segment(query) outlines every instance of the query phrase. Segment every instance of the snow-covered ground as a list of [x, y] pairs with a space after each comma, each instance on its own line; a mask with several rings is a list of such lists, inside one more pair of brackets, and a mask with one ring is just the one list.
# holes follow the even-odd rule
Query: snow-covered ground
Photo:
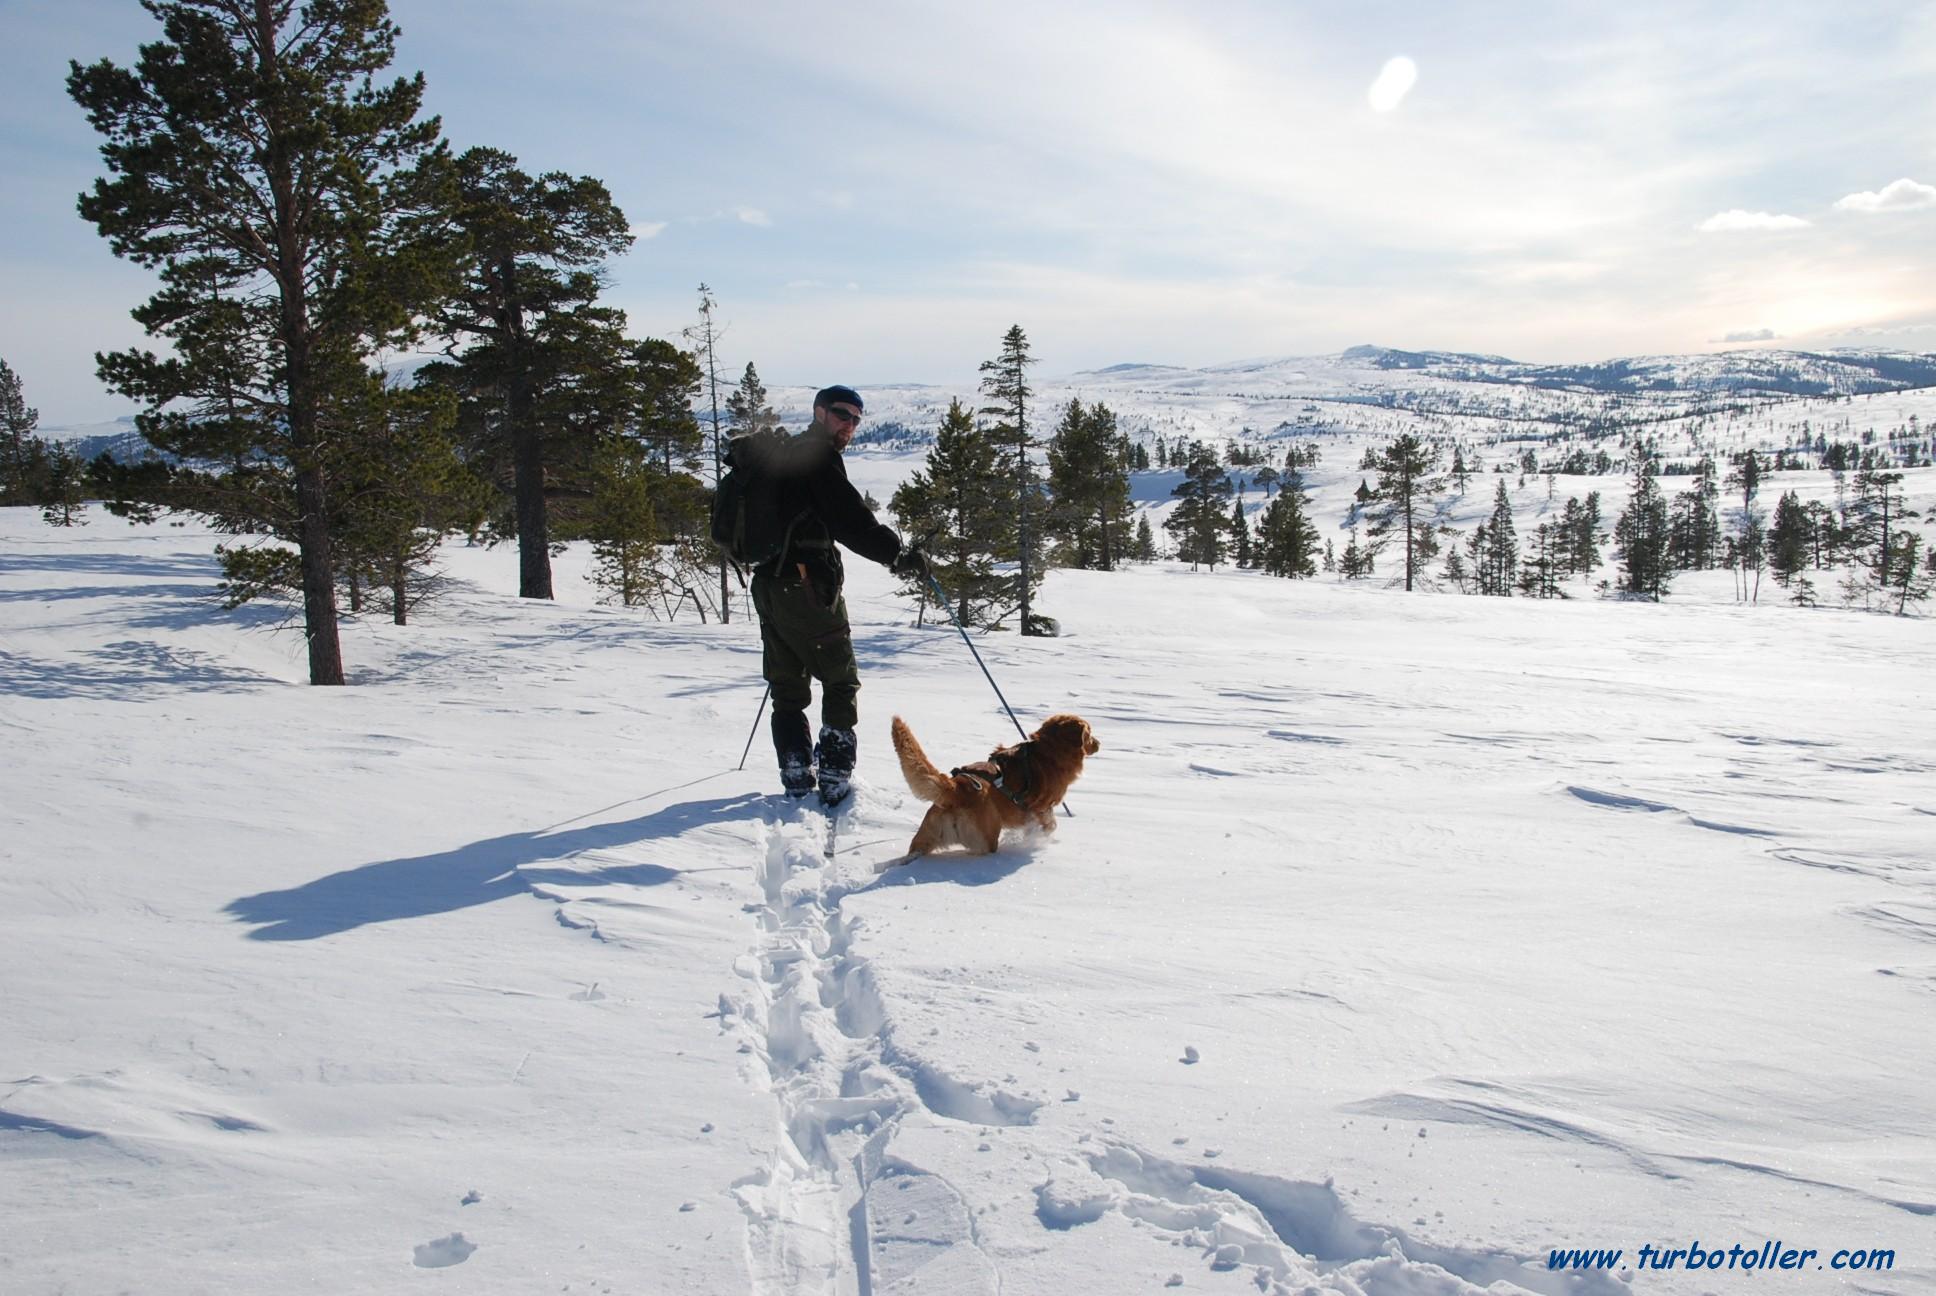
[[[306, 688], [299, 632], [275, 609], [219, 610], [208, 533], [105, 519], [65, 533], [16, 508], [0, 518], [0, 1292], [356, 1292], [895, 1293], [1367, 1292], [1936, 1292], [1936, 780], [1931, 619], [1732, 603], [1726, 572], [1683, 579], [1667, 605], [1463, 598], [1162, 566], [1050, 576], [1041, 601], [1066, 637], [977, 643], [1019, 714], [1083, 713], [1102, 743], [1053, 838], [886, 872], [919, 818], [887, 754], [887, 719], [902, 713], [943, 765], [974, 759], [1014, 733], [953, 630], [915, 627], [881, 570], [855, 561], [850, 594], [863, 669], [862, 790], [828, 863], [818, 814], [777, 804], [762, 735], [736, 770], [760, 701], [755, 630], [593, 606], [579, 551], [562, 559], [558, 604], [516, 600], [513, 552], [448, 547], [449, 592], [404, 629], [370, 615], [344, 629], [353, 688]], [[1639, 1246], [1761, 1249], [1767, 1240], [1819, 1252], [1796, 1271], [1636, 1272]], [[1549, 1273], [1557, 1248], [1622, 1248], [1624, 1273]], [[1894, 1250], [1889, 1272], [1830, 1270], [1837, 1250]], [[901, 466], [859, 458], [881, 499]]]

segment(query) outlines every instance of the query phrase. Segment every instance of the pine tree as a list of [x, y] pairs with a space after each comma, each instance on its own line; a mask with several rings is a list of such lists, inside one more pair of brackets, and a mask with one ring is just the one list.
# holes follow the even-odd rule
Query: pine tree
[[910, 476], [896, 491], [889, 504], [904, 534], [921, 537], [932, 560], [937, 581], [954, 601], [954, 618], [963, 626], [997, 625], [1008, 610], [1003, 601], [1013, 593], [1013, 585], [996, 566], [1009, 529], [1010, 516], [999, 465], [1000, 450], [996, 442], [975, 426], [972, 414], [958, 401], [952, 401], [922, 468]]
[[1756, 505], [1762, 473], [1759, 457], [1755, 451], [1749, 450], [1742, 457], [1728, 482], [1740, 490], [1742, 502], [1739, 512], [1736, 554], [1741, 577], [1740, 597], [1751, 602], [1758, 594], [1760, 574], [1765, 563], [1763, 543], [1766, 521], [1765, 514]]
[[4, 360], [0, 360], [0, 437], [4, 437], [4, 444], [0, 446], [0, 505], [39, 502], [45, 490], [49, 466], [47, 445], [37, 436], [38, 411], [25, 405], [23, 388], [19, 377]]
[[1432, 502], [1443, 487], [1443, 479], [1436, 474], [1438, 451], [1410, 433], [1403, 433], [1374, 455], [1367, 451], [1370, 467], [1380, 474], [1378, 485], [1364, 496], [1368, 538], [1380, 548], [1395, 529], [1402, 536], [1404, 589], [1411, 592], [1420, 569], [1438, 550]]
[[1230, 525], [1233, 564], [1239, 569], [1249, 569], [1253, 564], [1253, 548], [1250, 531], [1240, 493], [1233, 501]]
[[1139, 511], [1135, 539], [1131, 556], [1138, 562], [1152, 562], [1156, 560], [1158, 553], [1148, 511]]
[[1171, 492], [1180, 502], [1163, 525], [1178, 538], [1178, 558], [1191, 564], [1193, 571], [1199, 564], [1213, 568], [1226, 558], [1230, 520], [1223, 503], [1233, 495], [1233, 487], [1214, 450], [1198, 440], [1189, 445], [1184, 479]]
[[1033, 515], [1041, 489], [1033, 460], [1028, 415], [1033, 390], [1027, 383], [1027, 368], [1034, 363], [1023, 328], [1017, 323], [1004, 336], [999, 355], [980, 365], [982, 394], [991, 402], [980, 411], [1001, 420], [989, 431], [1007, 461], [1005, 467], [1011, 485], [1016, 521], [1013, 552], [1018, 562], [1017, 589], [1021, 634], [1032, 635], [1047, 632], [1046, 620], [1032, 614], [1032, 594], [1042, 580], [1038, 523]]
[[1670, 578], [1668, 508], [1657, 482], [1658, 464], [1652, 456], [1640, 451], [1634, 457], [1634, 481], [1628, 504], [1616, 523], [1614, 534], [1623, 571], [1623, 588], [1630, 594], [1647, 596], [1657, 601], [1666, 593]]
[[573, 421], [561, 407], [585, 394], [573, 388], [602, 366], [596, 381], [610, 381], [624, 315], [594, 305], [603, 285], [601, 263], [633, 243], [625, 217], [601, 181], [554, 172], [532, 177], [507, 152], [475, 147], [456, 159], [454, 216], [471, 248], [460, 290], [444, 306], [437, 323], [448, 336], [473, 343], [461, 360], [473, 397], [499, 403], [489, 427], [510, 460], [522, 597], [552, 599], [550, 492], [562, 488], [561, 464], [571, 462], [581, 495], [588, 489], [594, 438], [572, 438]]
[[1087, 408], [1073, 398], [1047, 447], [1050, 504], [1045, 526], [1060, 542], [1071, 564], [1080, 569], [1112, 570], [1120, 559], [1131, 509], [1128, 469], [1129, 447], [1118, 430], [1116, 416], [1100, 402]]
[[1854, 482], [1855, 494], [1848, 508], [1848, 546], [1856, 551], [1869, 550], [1864, 560], [1873, 582], [1879, 587], [1891, 586], [1890, 574], [1896, 529], [1906, 520], [1920, 517], [1919, 513], [1907, 509], [1902, 489], [1903, 473], [1865, 468], [1858, 471]]
[[143, 46], [136, 67], [72, 64], [67, 89], [105, 140], [100, 150], [111, 174], [80, 199], [80, 209], [120, 255], [158, 272], [162, 287], [135, 315], [149, 332], [173, 344], [170, 359], [135, 350], [102, 357], [100, 371], [111, 388], [147, 406], [137, 425], [152, 444], [186, 457], [252, 464], [219, 501], [153, 470], [110, 477], [115, 489], [148, 485], [239, 530], [273, 528], [297, 545], [312, 684], [342, 684], [344, 676], [336, 620], [329, 472], [334, 444], [320, 420], [334, 390], [361, 379], [361, 359], [402, 335], [449, 287], [454, 247], [444, 222], [446, 166], [436, 120], [418, 121], [422, 76], [378, 84], [393, 59], [397, 33], [381, 0], [312, 0], [299, 11], [293, 0], [147, 0], [163, 39]]

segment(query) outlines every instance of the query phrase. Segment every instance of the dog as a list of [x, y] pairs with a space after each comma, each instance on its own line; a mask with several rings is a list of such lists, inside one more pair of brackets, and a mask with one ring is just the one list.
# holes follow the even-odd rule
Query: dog
[[1032, 823], [1046, 833], [1055, 830], [1055, 808], [1081, 773], [1085, 758], [1101, 750], [1087, 721], [1073, 714], [1052, 715], [1026, 741], [994, 751], [987, 760], [944, 773], [929, 760], [905, 721], [897, 715], [891, 725], [892, 741], [911, 792], [930, 807], [908, 847], [907, 861], [954, 845], [972, 854], [989, 854], [997, 848], [1004, 828], [1022, 829]]

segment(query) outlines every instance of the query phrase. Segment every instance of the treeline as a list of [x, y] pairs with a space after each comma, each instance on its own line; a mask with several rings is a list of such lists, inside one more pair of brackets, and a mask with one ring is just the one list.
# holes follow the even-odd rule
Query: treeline
[[44, 520], [52, 525], [70, 526], [84, 523], [82, 505], [87, 497], [89, 481], [86, 466], [63, 443], [50, 443], [38, 436], [38, 411], [27, 405], [22, 384], [14, 370], [0, 358], [0, 448], [0, 505], [40, 506]]
[[1617, 581], [1602, 582], [1607, 591], [1659, 601], [1678, 572], [1726, 568], [1735, 574], [1740, 598], [1753, 602], [1767, 573], [1801, 606], [1818, 602], [1813, 573], [1844, 567], [1843, 602], [1884, 598], [1900, 613], [1929, 597], [1936, 578], [1936, 556], [1910, 523], [1921, 515], [1905, 506], [1901, 472], [1863, 469], [1850, 482], [1837, 473], [1837, 502], [1802, 501], [1794, 490], [1783, 494], [1770, 512], [1762, 493], [1768, 467], [1753, 450], [1742, 455], [1723, 477], [1711, 455], [1697, 461], [1691, 486], [1669, 498], [1662, 490], [1660, 459], [1642, 449], [1636, 450], [1629, 499], [1610, 532], [1603, 532], [1599, 492], [1567, 500], [1558, 518], [1520, 536], [1506, 481], [1498, 480], [1491, 513], [1467, 535], [1445, 523], [1444, 495], [1454, 474], [1440, 474], [1438, 449], [1407, 433], [1365, 456], [1360, 466], [1376, 476], [1361, 483], [1346, 521], [1352, 536], [1336, 568], [1348, 580], [1371, 576], [1381, 555], [1392, 552], [1406, 590], [1431, 579], [1426, 566], [1442, 550], [1446, 556], [1437, 578], [1462, 593], [1497, 596], [1566, 597], [1565, 580], [1593, 577], [1611, 540]]
[[[178, 510], [202, 515], [234, 540], [218, 548], [231, 601], [284, 590], [301, 596], [312, 683], [343, 682], [336, 609], [381, 594], [399, 624], [427, 589], [427, 558], [446, 535], [516, 540], [523, 596], [551, 598], [553, 548], [568, 539], [592, 541], [600, 584], [625, 603], [686, 601], [727, 614], [723, 570], [716, 600], [707, 587], [716, 559], [706, 538], [705, 439], [692, 407], [710, 383], [715, 465], [721, 425], [711, 297], [703, 285], [692, 349], [629, 334], [624, 313], [602, 302], [605, 261], [632, 245], [627, 219], [598, 179], [525, 169], [508, 153], [484, 146], [456, 154], [424, 111], [422, 74], [386, 80], [399, 34], [381, 0], [320, 4], [164, 0], [149, 5], [162, 30], [132, 66], [72, 64], [67, 88], [99, 134], [107, 173], [80, 201], [80, 210], [119, 255], [156, 271], [162, 287], [133, 314], [169, 353], [135, 349], [97, 357], [103, 380], [142, 406], [136, 426], [156, 453], [138, 464], [96, 459], [87, 485], [116, 513], [140, 519]], [[6, 490], [58, 493], [58, 455], [41, 471], [14, 436]], [[412, 347], [442, 354], [404, 379], [381, 363]], [[763, 405], [750, 365], [742, 390]]]

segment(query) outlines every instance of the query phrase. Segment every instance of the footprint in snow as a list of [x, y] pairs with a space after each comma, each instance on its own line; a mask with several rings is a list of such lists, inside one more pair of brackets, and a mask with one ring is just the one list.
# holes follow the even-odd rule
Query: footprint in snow
[[468, 1241], [459, 1231], [446, 1237], [417, 1245], [414, 1249], [413, 1262], [418, 1268], [437, 1268], [453, 1266], [464, 1262], [477, 1250], [476, 1246]]

